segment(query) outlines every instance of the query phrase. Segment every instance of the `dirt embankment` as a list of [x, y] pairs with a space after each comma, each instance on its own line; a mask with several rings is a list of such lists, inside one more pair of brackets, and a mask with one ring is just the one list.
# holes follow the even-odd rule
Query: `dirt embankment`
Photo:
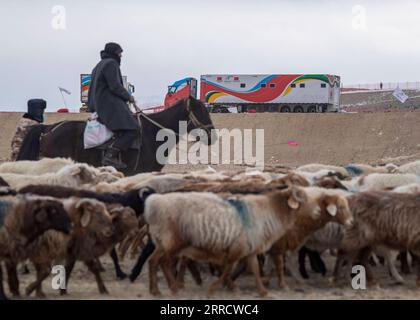
[[[317, 162], [341, 165], [354, 162], [372, 163], [376, 164], [385, 161], [389, 158], [405, 159], [412, 160], [413, 155], [418, 158], [420, 151], [420, 113], [402, 112], [404, 113], [374, 113], [324, 114], [274, 114], [270, 113], [250, 114], [213, 114], [212, 117], [216, 128], [264, 129], [264, 141], [265, 161], [266, 165], [279, 165], [296, 166], [313, 162]], [[10, 152], [10, 142], [21, 113], [0, 113], [0, 159], [6, 159]], [[87, 118], [87, 114], [55, 114], [47, 114], [47, 123], [52, 123], [64, 120], [78, 120]], [[295, 141], [293, 145], [288, 144], [289, 141]]]

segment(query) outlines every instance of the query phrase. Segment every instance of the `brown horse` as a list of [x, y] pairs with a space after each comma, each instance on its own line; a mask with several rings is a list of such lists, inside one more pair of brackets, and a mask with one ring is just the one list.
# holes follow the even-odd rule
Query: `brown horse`
[[[156, 151], [165, 141], [157, 141], [156, 137], [159, 130], [163, 128], [172, 130], [175, 134], [177, 144], [179, 140], [179, 121], [185, 121], [188, 123], [187, 128], [187, 133], [194, 129], [205, 129], [207, 145], [215, 142], [215, 137], [212, 130], [214, 127], [207, 109], [202, 102], [191, 97], [176, 104], [176, 105], [161, 112], [144, 116], [140, 114], [141, 124], [141, 147], [136, 149], [130, 149], [122, 154], [122, 160], [128, 165], [128, 169], [123, 171], [126, 175], [130, 175], [142, 172], [160, 171], [164, 165], [156, 160]], [[60, 157], [71, 158], [78, 162], [83, 162], [95, 166], [101, 166], [102, 156], [103, 150], [97, 148], [89, 149], [84, 149], [83, 136], [86, 124], [86, 121], [66, 121], [50, 125], [37, 125], [30, 129], [24, 140], [19, 154], [17, 160], [37, 160], [41, 157]], [[203, 137], [199, 138], [202, 142]]]

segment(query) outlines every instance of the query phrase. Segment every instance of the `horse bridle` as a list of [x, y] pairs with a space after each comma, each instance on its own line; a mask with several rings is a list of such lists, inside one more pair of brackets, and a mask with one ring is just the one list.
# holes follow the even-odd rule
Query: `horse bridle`
[[[213, 127], [213, 125], [211, 124], [206, 125], [200, 122], [192, 110], [190, 105], [190, 101], [188, 98], [186, 110], [188, 111], [188, 117], [187, 128], [191, 123], [194, 125], [196, 129], [201, 129], [205, 130], [208, 134], [210, 133], [208, 129]], [[135, 110], [136, 108], [136, 113], [135, 113], [138, 120], [139, 120], [139, 116], [140, 116], [144, 118], [153, 124], [161, 129], [168, 130], [168, 128], [166, 128], [148, 116], [142, 111], [138, 108], [136, 104], [134, 104]], [[179, 136], [179, 134], [175, 132], [176, 135]]]

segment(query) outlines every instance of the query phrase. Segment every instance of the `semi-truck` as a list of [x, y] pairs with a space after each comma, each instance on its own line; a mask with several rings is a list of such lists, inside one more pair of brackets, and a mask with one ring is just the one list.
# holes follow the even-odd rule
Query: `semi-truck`
[[[210, 74], [200, 76], [200, 100], [208, 107], [211, 112], [289, 112], [301, 113], [328, 112], [338, 112], [340, 108], [340, 77], [335, 75], [323, 74], [246, 74], [242, 75], [224, 74]], [[168, 88], [163, 107], [155, 108], [156, 112], [170, 107], [180, 100], [190, 96], [197, 97], [197, 79], [189, 77], [172, 83]]]

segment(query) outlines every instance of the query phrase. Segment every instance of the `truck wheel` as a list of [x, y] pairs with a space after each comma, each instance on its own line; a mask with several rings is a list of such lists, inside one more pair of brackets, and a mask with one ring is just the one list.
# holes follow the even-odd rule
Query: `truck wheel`
[[296, 106], [293, 111], [295, 113], [303, 113], [304, 111], [302, 107], [300, 106]]
[[290, 107], [286, 106], [282, 106], [284, 107], [281, 107], [280, 112], [285, 113], [289, 113], [291, 112]]
[[317, 111], [316, 112], [316, 107], [314, 106], [309, 106], [308, 108], [308, 112], [311, 113], [316, 113]]

